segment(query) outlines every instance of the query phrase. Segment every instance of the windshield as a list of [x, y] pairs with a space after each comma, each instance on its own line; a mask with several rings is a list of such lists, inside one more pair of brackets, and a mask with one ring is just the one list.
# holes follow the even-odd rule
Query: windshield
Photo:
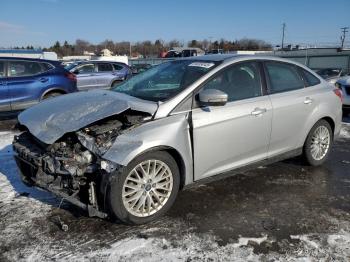
[[174, 61], [163, 63], [135, 76], [112, 89], [114, 91], [127, 94], [141, 99], [154, 101], [156, 102], [161, 101], [165, 101], [173, 97], [179, 93], [202, 76], [210, 71], [218, 65], [219, 62], [186, 60], [182, 60], [180, 61]]

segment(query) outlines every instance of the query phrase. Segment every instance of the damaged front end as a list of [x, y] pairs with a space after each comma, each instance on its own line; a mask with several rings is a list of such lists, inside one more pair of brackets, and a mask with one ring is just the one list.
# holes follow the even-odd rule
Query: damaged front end
[[51, 192], [88, 211], [90, 216], [106, 217], [105, 196], [106, 198], [106, 185], [112, 174], [118, 167], [118, 165], [102, 158], [103, 156], [113, 144], [116, 138], [120, 135], [151, 118], [150, 114], [132, 110], [127, 110], [121, 114], [103, 119], [87, 126], [75, 132], [69, 132], [52, 144], [48, 145], [39, 140], [27, 130], [15, 137], [13, 144], [15, 154], [15, 158], [23, 180], [26, 184], [41, 187]]

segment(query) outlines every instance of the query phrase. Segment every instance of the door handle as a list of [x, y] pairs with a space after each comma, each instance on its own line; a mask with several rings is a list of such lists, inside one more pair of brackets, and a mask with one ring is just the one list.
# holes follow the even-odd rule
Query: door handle
[[43, 83], [48, 81], [48, 78], [45, 78], [43, 77], [39, 79], [40, 82], [44, 82]]
[[309, 97], [306, 97], [304, 101], [304, 104], [312, 104], [313, 101], [314, 100]]
[[259, 116], [266, 112], [267, 110], [264, 108], [255, 108], [251, 113], [251, 115], [255, 116]]

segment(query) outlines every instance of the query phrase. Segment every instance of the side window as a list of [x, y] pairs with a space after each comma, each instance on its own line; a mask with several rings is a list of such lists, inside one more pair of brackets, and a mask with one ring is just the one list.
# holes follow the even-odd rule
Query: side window
[[119, 71], [123, 69], [123, 66], [117, 64], [113, 64], [113, 66], [114, 70]]
[[256, 62], [244, 62], [230, 67], [225, 69], [204, 85], [203, 89], [216, 89], [220, 90], [224, 92], [228, 95], [228, 101], [234, 101], [256, 97], [261, 96], [261, 80], [260, 76], [259, 67]]
[[305, 85], [306, 87], [313, 86], [320, 84], [320, 80], [312, 74], [306, 70], [302, 69], [300, 70], [302, 71], [305, 81], [306, 81]]
[[5, 63], [2, 61], [0, 61], [0, 78], [5, 77]]
[[42, 72], [43, 71], [41, 65], [40, 67], [40, 63], [35, 62], [21, 61], [10, 61], [8, 62], [9, 68], [8, 67], [9, 76], [12, 77], [17, 77], [30, 76], [38, 74]]
[[295, 90], [304, 88], [304, 83], [302, 79], [297, 71], [297, 68], [293, 65], [288, 64], [284, 63], [274, 62], [267, 62], [265, 63], [270, 82], [270, 93], [278, 93], [282, 92]]
[[108, 72], [113, 71], [112, 65], [107, 63], [101, 63], [99, 64], [98, 65], [98, 72]]
[[84, 65], [80, 67], [77, 68], [79, 69], [77, 69], [79, 73], [80, 74], [89, 73], [93, 73], [95, 70], [95, 68], [93, 64], [87, 64], [85, 65]]

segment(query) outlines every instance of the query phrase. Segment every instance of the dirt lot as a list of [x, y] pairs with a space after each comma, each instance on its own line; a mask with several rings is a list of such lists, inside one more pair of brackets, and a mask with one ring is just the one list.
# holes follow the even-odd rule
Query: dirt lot
[[[95, 218], [88, 218], [85, 213], [66, 203], [59, 209], [60, 200], [50, 194], [34, 188], [28, 188], [21, 183], [14, 163], [10, 144], [15, 131], [4, 124], [0, 125], [0, 168], [0, 261], [16, 261], [20, 260], [39, 261], [45, 260], [76, 261], [92, 260], [99, 261], [264, 261], [278, 259], [284, 261], [350, 261], [350, 120], [345, 118], [340, 138], [335, 144], [330, 158], [324, 166], [315, 168], [306, 166], [298, 158], [259, 168], [246, 173], [181, 192], [173, 208], [165, 217], [147, 225], [132, 227]], [[64, 232], [60, 229], [59, 218], [69, 226], [68, 232]]]

